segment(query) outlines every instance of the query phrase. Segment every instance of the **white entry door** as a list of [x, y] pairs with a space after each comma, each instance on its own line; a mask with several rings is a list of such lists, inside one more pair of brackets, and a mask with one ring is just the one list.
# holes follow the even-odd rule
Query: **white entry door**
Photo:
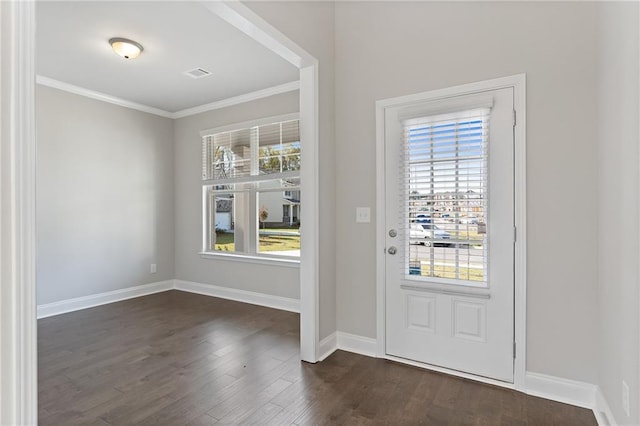
[[513, 382], [514, 360], [514, 124], [513, 87], [426, 102], [415, 102], [385, 109], [385, 189], [386, 211], [385, 300], [386, 354], [507, 382]]

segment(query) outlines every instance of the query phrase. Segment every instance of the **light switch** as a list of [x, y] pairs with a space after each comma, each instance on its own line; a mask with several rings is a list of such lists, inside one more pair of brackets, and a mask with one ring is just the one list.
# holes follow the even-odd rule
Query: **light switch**
[[356, 222], [359, 223], [369, 223], [370, 221], [370, 208], [368, 207], [357, 207], [356, 210]]

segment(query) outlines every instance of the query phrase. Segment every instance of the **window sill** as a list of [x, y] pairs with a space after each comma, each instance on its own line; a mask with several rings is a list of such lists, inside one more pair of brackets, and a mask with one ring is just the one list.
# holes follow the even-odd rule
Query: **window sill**
[[224, 260], [256, 264], [294, 268], [299, 268], [300, 260], [296, 258], [281, 258], [261, 256], [256, 256], [241, 254], [215, 253], [210, 252], [200, 252], [200, 257], [206, 259]]

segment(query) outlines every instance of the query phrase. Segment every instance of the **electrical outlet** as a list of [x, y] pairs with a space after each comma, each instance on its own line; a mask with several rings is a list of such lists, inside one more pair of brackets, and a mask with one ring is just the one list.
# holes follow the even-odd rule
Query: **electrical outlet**
[[150, 273], [152, 273], [152, 274], [157, 272], [157, 265], [155, 264], [151, 264], [150, 267]]
[[357, 207], [356, 210], [356, 222], [359, 223], [369, 223], [370, 221], [370, 208], [368, 207]]
[[630, 404], [629, 387], [625, 381], [623, 379], [622, 384], [622, 403], [623, 409], [626, 414], [627, 417], [631, 416], [630, 415]]

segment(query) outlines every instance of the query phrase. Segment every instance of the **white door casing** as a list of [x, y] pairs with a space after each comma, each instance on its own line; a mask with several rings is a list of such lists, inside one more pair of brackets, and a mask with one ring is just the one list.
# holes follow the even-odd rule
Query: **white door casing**
[[[385, 186], [377, 208], [385, 222], [378, 226], [379, 237], [378, 272], [385, 275], [382, 284], [378, 281], [378, 308], [379, 355], [394, 359], [399, 358], [457, 371], [510, 383], [514, 383], [514, 222], [524, 225], [524, 217], [521, 211], [514, 215], [514, 196], [523, 207], [523, 194], [517, 194], [514, 185], [514, 154], [520, 160], [524, 159], [523, 145], [514, 153], [514, 96], [518, 105], [524, 102], [524, 75], [438, 91], [378, 102], [378, 166], [384, 165], [386, 180], [378, 179], [378, 187]], [[481, 103], [491, 102], [489, 154], [489, 186], [488, 239], [488, 277], [486, 285], [452, 285], [450, 280], [409, 276], [406, 251], [415, 247], [409, 244], [409, 222], [397, 204], [405, 195], [399, 181], [403, 119], [472, 109]], [[524, 249], [518, 255], [518, 335], [523, 341], [523, 273]], [[522, 344], [518, 366], [518, 372], [523, 372], [524, 348]], [[396, 255], [382, 254], [383, 249], [392, 246], [397, 248]], [[519, 170], [518, 189], [523, 188], [523, 170]], [[389, 229], [397, 229], [398, 237], [389, 237]], [[386, 151], [380, 153], [381, 144]]]
[[37, 423], [37, 337], [35, 279], [35, 110], [34, 94], [35, 78], [35, 2], [0, 2], [0, 37], [2, 41], [0, 83], [0, 171], [0, 226], [2, 261], [0, 268], [1, 285], [0, 292], [0, 424], [32, 425]]

